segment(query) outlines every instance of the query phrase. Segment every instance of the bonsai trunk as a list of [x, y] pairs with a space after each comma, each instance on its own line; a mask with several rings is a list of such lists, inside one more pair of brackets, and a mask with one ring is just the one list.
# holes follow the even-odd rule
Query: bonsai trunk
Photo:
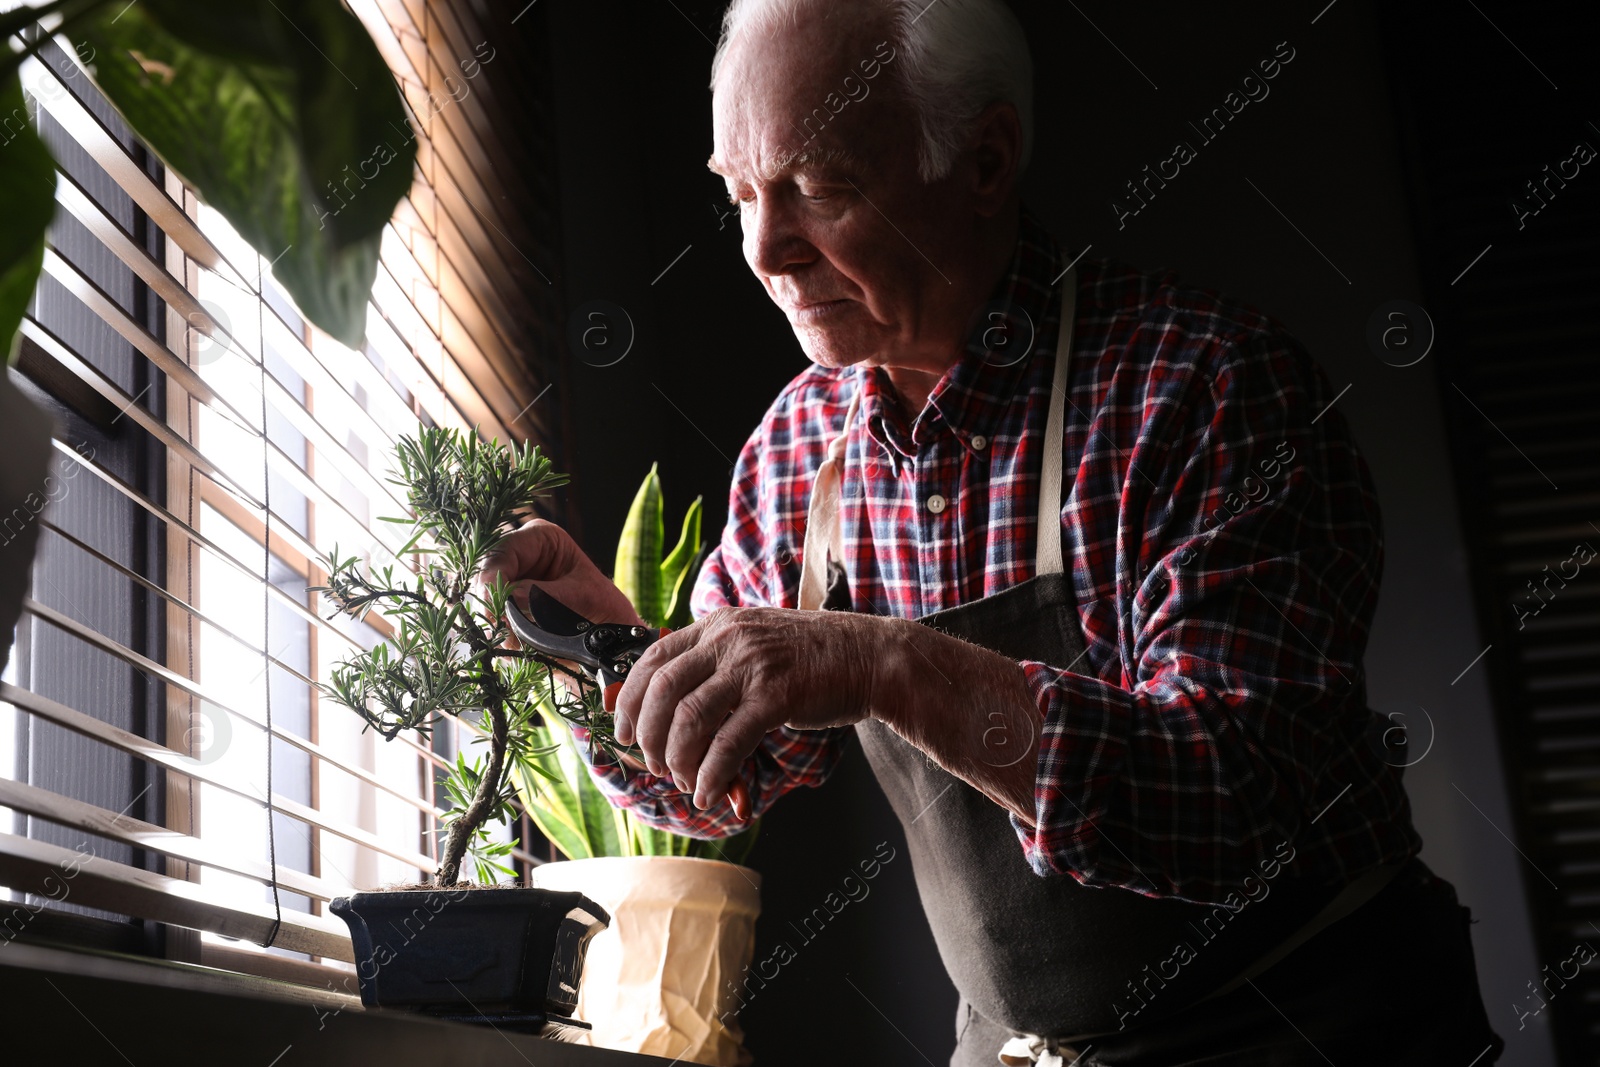
[[436, 886], [447, 887], [456, 885], [460, 880], [460, 867], [468, 847], [477, 831], [487, 820], [494, 809], [500, 792], [508, 741], [508, 721], [502, 703], [497, 701], [487, 709], [491, 722], [490, 751], [485, 771], [470, 805], [452, 827], [447, 837], [433, 881]]

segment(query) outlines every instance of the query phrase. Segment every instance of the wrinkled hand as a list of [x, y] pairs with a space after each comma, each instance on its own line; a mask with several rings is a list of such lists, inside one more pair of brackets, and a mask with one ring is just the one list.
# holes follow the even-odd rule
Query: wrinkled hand
[[670, 775], [681, 790], [694, 793], [695, 806], [704, 809], [727, 793], [741, 765], [768, 733], [785, 725], [801, 730], [850, 725], [868, 717], [877, 636], [871, 629], [872, 617], [770, 608], [722, 608], [651, 645], [630, 671], [618, 695], [615, 709], [617, 738], [627, 745], [637, 739], [652, 774]]
[[[624, 593], [588, 558], [565, 530], [545, 520], [535, 519], [508, 535], [485, 563], [480, 580], [486, 583], [498, 576], [510, 584], [528, 580], [572, 610], [592, 621], [638, 625], [643, 623]], [[516, 603], [526, 608], [525, 585]]]

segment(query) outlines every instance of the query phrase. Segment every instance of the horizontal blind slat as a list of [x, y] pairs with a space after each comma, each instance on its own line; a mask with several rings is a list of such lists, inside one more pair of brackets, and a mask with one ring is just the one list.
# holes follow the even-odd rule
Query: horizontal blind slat
[[76, 266], [51, 247], [45, 253], [44, 271], [128, 342], [170, 379], [221, 417], [225, 418], [243, 433], [258, 437], [262, 430], [250, 422], [249, 418], [173, 353], [169, 351], [141, 324], [135, 321]]
[[131, 397], [97, 369], [79, 357], [47, 328], [29, 316], [21, 321], [21, 332], [25, 343], [31, 341], [45, 355], [104, 397], [121, 411], [122, 417], [129, 418], [154, 437], [164, 446], [179, 454], [186, 462], [211, 476], [216, 475], [219, 486], [242, 498], [253, 508], [260, 509], [262, 503], [238, 486], [210, 460], [165, 423], [135, 403], [136, 397]]
[[[260, 943], [272, 934], [276, 919], [270, 904], [252, 906], [224, 901], [207, 887], [96, 857], [86, 858], [78, 851], [6, 833], [0, 833], [0, 884], [25, 893]], [[345, 928], [338, 919], [284, 910], [274, 946], [354, 963], [354, 952]]]
[[[21, 782], [0, 778], [0, 806], [28, 815], [166, 856], [248, 878], [266, 885], [272, 882], [272, 869], [264, 863], [230, 855], [203, 840]], [[279, 865], [278, 882], [282, 888], [323, 901], [350, 892], [314, 876]]]
[[[171, 376], [173, 367], [181, 368], [186, 377], [177, 384], [220, 415], [224, 412], [205, 398], [218, 400], [237, 416], [237, 410], [205, 386], [205, 396], [197, 395], [191, 387], [202, 380], [129, 317], [73, 266], [50, 250], [46, 253], [46, 269], [64, 283], [81, 300], [92, 303], [92, 307], [161, 370]], [[104, 382], [103, 393], [169, 447], [179, 450], [185, 459], [257, 511], [266, 505], [195, 446], [138, 406], [136, 397], [128, 397], [57, 340], [47, 351], [87, 381], [90, 374]], [[269, 466], [297, 490], [321, 506], [337, 510], [356, 526], [367, 526], [341, 499], [308, 475], [280, 448], [268, 439]], [[368, 483], [383, 499], [403, 508], [391, 489], [364, 470], [354, 478]], [[261, 432], [226, 415], [239, 431], [260, 441]], [[388, 562], [400, 562], [374, 529], [376, 547], [389, 552]], [[269, 379], [282, 398], [292, 399], [274, 379]], [[352, 473], [359, 468], [352, 456], [346, 469]], [[47, 329], [29, 321], [42, 334], [48, 335]], [[294, 536], [291, 526], [284, 525], [286, 536]]]
[[[268, 594], [278, 604], [288, 609], [301, 620], [317, 628], [319, 632], [333, 637], [344, 646], [352, 650], [361, 647], [352, 637], [273, 585], [265, 583], [254, 567], [245, 564], [164, 507], [150, 500], [109, 472], [91, 462], [85, 462], [63, 442], [57, 439], [53, 442], [56, 447], [121, 495], [156, 518], [181, 530], [189, 540], [252, 581], [266, 585]], [[277, 538], [288, 525], [280, 519], [274, 525], [273, 534]], [[373, 616], [374, 621], [381, 623], [381, 618]]]
[[[95, 115], [82, 105], [71, 90], [43, 64], [37, 70], [66, 87], [67, 91], [38, 97], [39, 103], [101, 166], [167, 236], [198, 264], [245, 290], [253, 288], [241, 272], [235, 268], [198, 227], [126, 152]], [[382, 382], [382, 387], [392, 393], [392, 386], [377, 375], [371, 386]], [[427, 374], [424, 364], [419, 359], [418, 366]], [[477, 395], [478, 404], [485, 403], [484, 397]]]
[[[263, 723], [223, 702], [214, 690], [189, 679], [56, 610], [29, 598], [23, 604], [24, 611], [53, 625], [190, 695], [200, 698], [238, 722], [258, 730], [266, 730]], [[390, 785], [371, 772], [334, 757], [314, 742], [287, 731], [274, 724], [271, 735], [322, 762], [395, 797], [428, 814], [437, 816], [443, 814], [419, 797]]]
[[[60, 703], [9, 683], [0, 682], [0, 700], [70, 730], [161, 766], [170, 771], [196, 779], [265, 808], [265, 798], [191, 758]], [[273, 806], [279, 811], [359, 845], [425, 871], [432, 871], [435, 862], [431, 857], [391, 847], [369, 832], [327, 819], [325, 814], [284, 797], [275, 797]]]
[[149, 217], [154, 224], [190, 258], [207, 269], [220, 272], [231, 272], [242, 282], [242, 276], [184, 212], [150, 176], [141, 164], [130, 156], [121, 143], [78, 98], [75, 86], [60, 78], [49, 66], [31, 58], [24, 64], [24, 83], [38, 84], [38, 78], [49, 78], [62, 88], [63, 92], [34, 94], [34, 99]]
[[[58, 176], [57, 201], [79, 219], [102, 244], [132, 270], [186, 322], [227, 339], [228, 335], [201, 302], [129, 237], [64, 171]], [[275, 377], [271, 376], [273, 406], [293, 422], [304, 435], [317, 434], [321, 451], [330, 453], [342, 476], [353, 482], [364, 484], [371, 496], [385, 498], [399, 509], [404, 503], [389, 485], [377, 478], [322, 426]], [[302, 356], [303, 349], [296, 345], [278, 353], [302, 376], [315, 375], [318, 385], [333, 386], [339, 381], [321, 366]], [[387, 429], [347, 392], [349, 410], [356, 413], [371, 437], [391, 446], [395, 441]], [[202, 378], [190, 371], [180, 375], [178, 383], [193, 396], [210, 406], [214, 393]], [[256, 359], [230, 345], [228, 349], [254, 366]], [[386, 381], [382, 389], [398, 401]], [[162, 362], [159, 368], [170, 373], [172, 367]], [[188, 366], [174, 356], [178, 367]]]

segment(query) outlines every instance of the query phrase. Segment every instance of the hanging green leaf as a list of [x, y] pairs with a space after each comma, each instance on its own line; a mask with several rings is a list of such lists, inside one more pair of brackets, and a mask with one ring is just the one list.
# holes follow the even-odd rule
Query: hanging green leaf
[[232, 0], [225, 6], [193, 0], [141, 0], [136, 5], [104, 7], [77, 34], [95, 52], [95, 80], [142, 138], [257, 250], [274, 262], [273, 271], [311, 321], [351, 348], [361, 345], [383, 227], [412, 182], [416, 144], [393, 78], [360, 21], [341, 4], [317, 0]]
[[654, 463], [633, 500], [617, 549], [614, 582], [630, 600], [643, 620], [651, 626], [663, 626], [661, 555], [664, 538], [661, 485]]
[[15, 350], [15, 337], [41, 272], [45, 233], [54, 214], [55, 164], [30, 122], [18, 75], [14, 71], [0, 82], [0, 204], [4, 205], [4, 222], [0, 226], [0, 347], [9, 357]]

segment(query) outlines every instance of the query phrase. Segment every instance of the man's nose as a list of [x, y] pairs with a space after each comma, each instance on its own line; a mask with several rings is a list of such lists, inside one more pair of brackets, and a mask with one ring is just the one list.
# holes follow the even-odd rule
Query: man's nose
[[747, 261], [756, 275], [767, 277], [791, 273], [813, 261], [817, 255], [815, 247], [807, 240], [792, 214], [778, 199], [762, 197], [746, 210], [744, 218], [744, 248]]

